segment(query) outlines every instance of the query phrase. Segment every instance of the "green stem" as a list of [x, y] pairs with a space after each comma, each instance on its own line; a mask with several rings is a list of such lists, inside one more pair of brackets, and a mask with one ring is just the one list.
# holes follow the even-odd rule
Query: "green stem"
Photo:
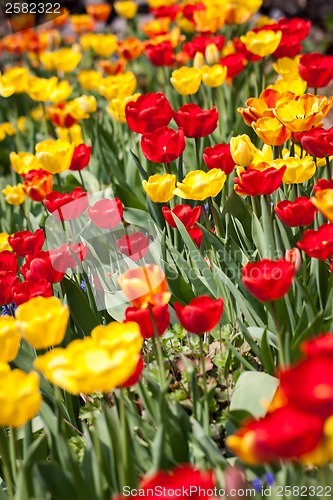
[[15, 484], [17, 475], [16, 454], [16, 429], [12, 426], [9, 430], [9, 439], [10, 459], [11, 462], [12, 476]]
[[214, 223], [215, 228], [215, 232], [218, 237], [221, 237], [219, 226], [218, 214], [214, 205], [213, 201], [211, 197], [208, 197], [208, 202], [212, 215]]
[[195, 148], [196, 162], [196, 166], [199, 171], [200, 169], [200, 138], [195, 138]]
[[203, 422], [203, 426], [208, 435], [209, 433], [210, 435], [209, 416], [209, 407], [208, 403], [207, 384], [207, 380], [205, 362], [205, 358], [203, 346], [203, 337], [201, 334], [200, 339], [200, 355], [201, 365], [203, 380], [203, 386], [204, 392], [203, 399], [204, 405]]
[[78, 171], [82, 187], [84, 191], [87, 191], [83, 178], [82, 173], [80, 170]]
[[284, 346], [284, 341], [279, 322], [277, 312], [276, 305], [274, 301], [270, 302], [272, 316], [274, 323], [275, 326], [278, 345], [279, 357], [279, 364], [281, 367], [285, 366], [286, 362], [285, 363]]
[[162, 391], [166, 388], [167, 384], [166, 383], [164, 365], [163, 358], [163, 354], [161, 346], [160, 337], [158, 329], [154, 315], [152, 311], [152, 307], [153, 306], [149, 305], [149, 310], [151, 321], [153, 326], [154, 334], [153, 343], [156, 354], [157, 361], [160, 381]]

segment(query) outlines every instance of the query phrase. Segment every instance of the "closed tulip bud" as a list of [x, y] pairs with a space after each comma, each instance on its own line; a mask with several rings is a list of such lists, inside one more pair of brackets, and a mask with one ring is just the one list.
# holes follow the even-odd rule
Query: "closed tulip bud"
[[195, 55], [193, 62], [193, 67], [199, 69], [203, 68], [203, 67], [205, 64], [205, 59], [204, 55], [201, 52], [197, 52]]
[[221, 86], [225, 80], [227, 75], [227, 68], [218, 64], [213, 65], [215, 66], [204, 66], [202, 69], [202, 80], [204, 84], [211, 88], [215, 88]]
[[298, 274], [301, 269], [302, 261], [301, 253], [298, 248], [293, 248], [291, 249], [287, 249], [285, 254], [285, 258], [288, 262], [294, 266], [295, 270], [295, 274]]
[[165, 203], [172, 199], [174, 195], [174, 191], [176, 182], [176, 176], [172, 174], [156, 174], [149, 177], [148, 181], [144, 180], [142, 182], [143, 187], [145, 191], [151, 200], [156, 203]]
[[7, 203], [11, 205], [17, 206], [22, 204], [25, 201], [26, 197], [22, 184], [21, 185], [20, 183], [15, 186], [13, 186], [7, 185], [5, 189], [2, 190], [2, 192], [5, 197]]
[[249, 136], [245, 134], [234, 137], [232, 137], [230, 143], [230, 149], [231, 155], [233, 159], [236, 164], [243, 167], [247, 167], [252, 161], [254, 157], [255, 151], [254, 145], [253, 145]]
[[67, 306], [62, 304], [59, 298], [53, 297], [40, 297], [42, 296], [31, 299], [18, 307], [16, 311], [16, 318], [23, 336], [28, 343], [37, 349], [45, 349], [60, 344], [64, 338], [66, 332], [69, 315], [69, 310]]
[[11, 371], [1, 370], [0, 385], [0, 404], [1, 408], [0, 417], [0, 426], [5, 427], [20, 427], [27, 422], [36, 416], [40, 408], [42, 401], [42, 397], [39, 388], [39, 375], [35, 372], [27, 373], [22, 370], [16, 369]]
[[220, 53], [215, 43], [214, 43], [207, 45], [205, 52], [205, 58], [208, 64], [210, 65], [214, 65], [218, 63], [220, 59]]
[[5, 363], [13, 361], [16, 357], [20, 346], [21, 334], [16, 321], [13, 317], [9, 316], [0, 316], [0, 363], [6, 362]]
[[160, 337], [168, 327], [170, 322], [170, 315], [168, 307], [168, 304], [160, 306], [153, 306], [145, 309], [134, 307], [128, 307], [125, 312], [125, 322], [129, 322], [134, 321], [139, 325], [142, 338], [154, 338], [158, 334]]
[[215, 300], [208, 296], [202, 296], [193, 299], [186, 307], [179, 303], [175, 303], [174, 306], [176, 313], [181, 324], [187, 331], [200, 335], [213, 329], [220, 320], [223, 310], [224, 303], [222, 298]]

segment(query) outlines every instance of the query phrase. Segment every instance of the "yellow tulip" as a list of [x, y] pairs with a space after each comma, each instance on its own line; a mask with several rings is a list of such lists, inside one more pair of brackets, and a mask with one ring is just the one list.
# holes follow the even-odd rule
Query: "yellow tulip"
[[72, 92], [72, 88], [67, 80], [62, 80], [64, 81], [59, 82], [55, 88], [51, 89], [49, 95], [49, 99], [52, 103], [57, 104], [62, 102], [68, 98]]
[[325, 190], [320, 190], [315, 193], [315, 197], [311, 197], [311, 201], [330, 222], [333, 222], [333, 189], [323, 189]]
[[255, 148], [251, 141], [250, 136], [243, 134], [232, 138], [230, 142], [230, 148], [232, 157], [236, 164], [243, 167], [247, 167], [252, 161], [254, 157], [255, 152]]
[[221, 57], [220, 53], [217, 47], [214, 43], [207, 45], [205, 52], [205, 58], [208, 64], [211, 65], [217, 65]]
[[76, 98], [68, 103], [68, 112], [71, 116], [77, 120], [86, 119], [90, 117], [90, 114], [94, 113], [97, 109], [97, 104], [96, 100], [94, 96], [89, 96], [83, 95]]
[[219, 65], [221, 64], [217, 64], [212, 66], [204, 66], [201, 71], [202, 73], [202, 79], [203, 83], [209, 87], [214, 88], [221, 86], [225, 80], [227, 75], [227, 68], [224, 66]]
[[272, 166], [279, 168], [283, 167], [284, 165], [287, 167], [283, 177], [283, 182], [287, 184], [295, 184], [302, 183], [311, 178], [312, 178], [316, 171], [316, 165], [311, 156], [306, 156], [301, 159], [296, 157], [290, 157], [283, 159], [278, 159], [274, 161]]
[[193, 67], [197, 69], [201, 69], [204, 67], [205, 63], [205, 59], [204, 55], [200, 52], [196, 52], [193, 62]]
[[22, 117], [18, 117], [16, 122], [17, 128], [19, 132], [24, 132], [26, 128], [27, 118], [24, 116], [20, 116]]
[[102, 76], [98, 71], [92, 70], [83, 70], [78, 73], [78, 79], [81, 86], [86, 90], [94, 90], [98, 89], [100, 84], [102, 80]]
[[[29, 72], [27, 68], [23, 67], [16, 67], [8, 69], [4, 72], [3, 76], [8, 86], [14, 87], [14, 93], [22, 93], [26, 91], [28, 82]], [[7, 96], [2, 96], [5, 97]]]
[[131, 19], [135, 16], [137, 12], [138, 6], [134, 1], [128, 0], [122, 1], [115, 1], [114, 6], [115, 10], [118, 15], [127, 19]]
[[288, 91], [293, 93], [297, 96], [303, 95], [306, 90], [307, 86], [306, 82], [296, 75], [291, 75], [286, 77], [280, 78], [277, 79], [274, 84], [268, 86], [267, 88], [276, 90], [281, 93], [288, 92]]
[[106, 109], [109, 115], [116, 121], [122, 123], [126, 123], [125, 109], [128, 102], [134, 102], [138, 99], [141, 94], [137, 93], [132, 95], [124, 98], [112, 99], [109, 103], [108, 107]]
[[176, 176], [172, 174], [156, 174], [149, 177], [148, 181], [144, 180], [142, 182], [143, 187], [145, 191], [151, 200], [156, 203], [165, 203], [172, 199], [174, 195], [173, 190], [174, 192], [176, 180]]
[[193, 15], [194, 22], [197, 31], [205, 33], [215, 33], [224, 26], [226, 18], [225, 2], [217, 0], [206, 0], [205, 4], [206, 8], [202, 10], [196, 10]]
[[202, 201], [209, 197], [215, 197], [222, 189], [227, 177], [223, 171], [219, 169], [212, 169], [207, 172], [200, 170], [192, 171], [188, 173], [183, 181], [177, 183], [177, 187], [174, 191], [174, 194], [185, 199], [198, 200]]
[[277, 48], [280, 43], [282, 36], [282, 32], [280, 31], [275, 32], [271, 30], [263, 30], [256, 33], [252, 31], [247, 32], [246, 35], [240, 37], [241, 42], [243, 43], [250, 52], [261, 57], [265, 57], [273, 53]]
[[2, 194], [3, 193], [8, 204], [18, 206], [16, 205], [21, 205], [25, 200], [26, 196], [25, 192], [24, 192], [22, 184], [19, 183], [15, 186], [13, 186], [7, 185], [5, 189], [2, 190]]
[[11, 165], [15, 172], [21, 175], [27, 173], [32, 170], [37, 170], [42, 169], [42, 166], [38, 160], [36, 156], [31, 153], [25, 152], [18, 152], [20, 153], [10, 152], [10, 159]]
[[55, 131], [58, 138], [70, 143], [75, 147], [83, 143], [84, 143], [83, 137], [82, 134], [82, 130], [79, 124], [72, 125], [74, 126], [68, 128], [56, 127]]
[[281, 123], [277, 119], [273, 117], [263, 117], [252, 123], [252, 127], [261, 140], [265, 143], [271, 146], [280, 146], [286, 142], [290, 138], [291, 132]]
[[7, 136], [11, 136], [15, 134], [16, 132], [16, 130], [14, 126], [9, 122], [4, 122], [0, 124], [0, 142], [4, 140]]
[[126, 73], [109, 76], [103, 79], [99, 87], [99, 93], [107, 99], [109, 100], [122, 97], [125, 97], [133, 94], [136, 88], [137, 82], [134, 73], [130, 72], [124, 72]]
[[136, 267], [128, 270], [119, 276], [118, 282], [126, 297], [130, 300], [134, 307], [139, 308], [146, 309], [149, 304], [159, 306], [168, 304], [172, 294], [168, 291], [168, 285], [165, 274], [158, 265], [151, 264], [145, 267]]
[[0, 316], [0, 363], [5, 363], [13, 361], [16, 357], [20, 346], [21, 335], [16, 321], [13, 317], [9, 316]]
[[154, 9], [157, 8], [164, 6], [169, 6], [173, 5], [178, 1], [176, 0], [148, 0], [148, 3], [149, 7], [154, 8]]
[[56, 348], [44, 355], [37, 358], [34, 363], [35, 368], [43, 373], [47, 380], [72, 394], [100, 392], [108, 392], [125, 383], [135, 370], [139, 359], [142, 340], [138, 324], [133, 322], [127, 323], [112, 323], [105, 327], [98, 327], [92, 332], [92, 336], [71, 342], [66, 348]]
[[42, 166], [43, 169], [50, 173], [54, 174], [62, 172], [68, 169], [71, 163], [72, 158], [74, 150], [74, 146], [68, 142], [62, 139], [54, 140], [50, 139], [37, 143], [35, 147], [36, 153], [37, 158]]
[[300, 56], [296, 56], [294, 59], [286, 57], [280, 58], [274, 63], [273, 62], [273, 67], [274, 71], [283, 77], [287, 77], [292, 75], [296, 77], [299, 77], [298, 66], [299, 66]]
[[57, 86], [58, 82], [57, 77], [52, 77], [48, 79], [44, 78], [40, 78], [36, 76], [32, 76], [28, 78], [27, 93], [32, 100], [37, 101], [44, 102], [50, 99], [50, 96]]
[[5, 427], [20, 427], [27, 422], [36, 416], [41, 406], [42, 398], [39, 389], [39, 378], [38, 374], [34, 372], [28, 373], [18, 369], [10, 371], [1, 368], [0, 387], [0, 404], [1, 408], [0, 417], [0, 426]]
[[67, 306], [62, 304], [59, 298], [53, 297], [37, 297], [31, 299], [18, 307], [16, 311], [16, 318], [22, 335], [28, 343], [37, 349], [45, 349], [49, 347], [57, 345], [63, 341], [66, 332], [69, 315], [69, 310]]
[[184, 95], [189, 95], [197, 93], [199, 89], [201, 82], [202, 77], [200, 69], [195, 68], [191, 68], [184, 66], [179, 69], [174, 71], [173, 72], [170, 81], [173, 86], [179, 94]]
[[81, 53], [70, 48], [65, 47], [59, 50], [51, 52], [42, 52], [40, 55], [40, 60], [44, 67], [49, 71], [55, 71], [53, 70], [64, 72], [64, 73], [73, 71], [77, 67], [80, 62], [82, 57]]
[[109, 57], [113, 55], [117, 51], [118, 45], [118, 41], [116, 36], [112, 34], [94, 34], [90, 33], [81, 36], [80, 41], [82, 47], [86, 50], [92, 49], [98, 56], [103, 57]]
[[45, 114], [44, 109], [42, 106], [37, 106], [30, 111], [30, 115], [34, 121], [40, 121], [44, 119], [45, 118]]
[[9, 234], [7, 233], [2, 232], [1, 234], [0, 232], [0, 252], [6, 250], [13, 251], [12, 247], [10, 246], [8, 242], [8, 238]]
[[260, 8], [264, 0], [230, 0], [226, 2], [226, 24], [242, 24], [248, 21]]

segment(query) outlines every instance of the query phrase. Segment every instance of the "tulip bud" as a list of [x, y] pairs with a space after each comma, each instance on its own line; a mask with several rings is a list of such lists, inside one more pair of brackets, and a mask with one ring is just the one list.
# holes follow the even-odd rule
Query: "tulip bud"
[[301, 268], [302, 260], [301, 254], [298, 248], [293, 248], [291, 249], [286, 250], [285, 259], [295, 267], [295, 273], [298, 274]]
[[245, 134], [231, 138], [230, 147], [231, 154], [233, 159], [236, 164], [243, 167], [247, 167], [252, 161], [254, 157], [254, 147], [249, 136]]
[[205, 52], [205, 56], [206, 60], [209, 65], [213, 65], [218, 63], [220, 59], [220, 55], [219, 51], [217, 47], [214, 43], [207, 45]]
[[193, 63], [194, 68], [201, 69], [205, 64], [205, 59], [202, 53], [200, 52], [196, 52]]

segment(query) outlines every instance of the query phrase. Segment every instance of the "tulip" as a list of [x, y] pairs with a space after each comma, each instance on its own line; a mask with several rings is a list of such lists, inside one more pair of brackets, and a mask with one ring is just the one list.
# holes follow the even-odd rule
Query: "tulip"
[[64, 47], [58, 50], [51, 52], [42, 52], [40, 55], [40, 60], [46, 70], [51, 71], [71, 72], [77, 67], [81, 60], [82, 56], [80, 52], [75, 51], [71, 48]]
[[265, 143], [271, 146], [280, 146], [286, 142], [290, 138], [291, 132], [281, 123], [277, 119], [273, 117], [263, 117], [252, 123], [252, 127], [261, 140]]
[[144, 367], [144, 363], [141, 355], [140, 357], [137, 366], [134, 372], [121, 386], [123, 388], [127, 388], [136, 385], [139, 381], [141, 377]]
[[47, 380], [73, 394], [101, 392], [108, 392], [126, 382], [135, 371], [140, 357], [140, 351], [142, 343], [139, 326], [133, 322], [124, 324], [113, 322], [105, 326], [99, 326], [92, 331], [91, 336], [73, 341], [65, 348], [57, 348], [50, 351], [46, 354], [37, 358], [34, 363], [35, 368], [43, 373]]
[[58, 248], [49, 250], [49, 254], [51, 259], [52, 265], [57, 272], [65, 273], [68, 268], [74, 268], [78, 266], [85, 258], [88, 251], [88, 247], [82, 243], [78, 243], [77, 245], [71, 244], [63, 244]]
[[197, 226], [195, 226], [191, 228], [187, 228], [187, 231], [192, 240], [197, 246], [199, 248], [200, 248], [203, 237], [203, 231]]
[[135, 75], [131, 72], [126, 72], [108, 77], [103, 79], [99, 88], [99, 93], [103, 96], [110, 100], [114, 98], [125, 97], [134, 93], [136, 88], [137, 83]]
[[81, 95], [68, 103], [71, 115], [77, 120], [80, 120], [89, 118], [91, 114], [95, 112], [97, 108], [97, 102], [95, 97], [91, 96]]
[[314, 193], [316, 194], [317, 192], [322, 190], [333, 189], [333, 179], [329, 180], [325, 179], [319, 179], [317, 183], [314, 186]]
[[182, 128], [180, 128], [176, 131], [165, 126], [157, 129], [153, 132], [147, 132], [142, 135], [141, 142], [141, 148], [145, 157], [151, 161], [157, 163], [169, 163], [179, 157], [184, 151], [186, 144], [184, 137], [184, 132]]
[[89, 91], [98, 89], [100, 85], [102, 80], [102, 76], [100, 72], [93, 70], [82, 70], [78, 73], [77, 77], [80, 84], [84, 89]]
[[170, 316], [169, 309], [167, 304], [160, 306], [156, 305], [146, 308], [128, 307], [125, 312], [125, 322], [135, 322], [139, 325], [142, 338], [154, 338], [156, 335], [155, 328], [159, 336], [163, 335], [169, 325], [170, 321]]
[[203, 66], [201, 70], [202, 72], [202, 82], [206, 85], [211, 88], [215, 88], [221, 86], [224, 82], [226, 78], [227, 74], [227, 67], [216, 64], [210, 67], [208, 66]]
[[219, 117], [218, 112], [214, 105], [211, 110], [204, 110], [195, 104], [184, 104], [176, 113], [174, 118], [178, 126], [182, 128], [186, 137], [193, 138], [200, 138], [211, 134], [217, 127], [218, 119]]
[[31, 99], [35, 101], [44, 102], [49, 100], [53, 92], [55, 92], [58, 84], [58, 78], [52, 77], [48, 79], [44, 78], [40, 78], [36, 76], [30, 76], [28, 79], [27, 89], [27, 93]]
[[135, 307], [140, 308], [147, 308], [149, 304], [162, 306], [167, 304], [169, 302], [171, 295], [168, 291], [168, 287], [165, 275], [159, 266], [151, 264], [146, 267], [138, 267], [128, 270], [119, 276], [118, 281], [119, 284], [125, 294]]
[[302, 259], [300, 251], [296, 248], [292, 248], [291, 250], [287, 249], [285, 255], [285, 259], [295, 267], [295, 273], [298, 274], [301, 269]]
[[230, 144], [217, 144], [212, 147], [206, 147], [204, 150], [203, 158], [208, 170], [217, 169], [221, 169], [226, 175], [231, 174], [235, 166], [235, 163], [231, 155], [231, 151]]
[[302, 51], [302, 46], [297, 35], [293, 33], [283, 33], [280, 43], [278, 47], [272, 55], [276, 59], [278, 60], [284, 57], [293, 58], [299, 55]]
[[237, 112], [241, 113], [242, 117], [244, 121], [248, 126], [252, 126], [252, 123], [260, 118], [269, 117], [273, 118], [274, 116], [273, 111], [276, 105], [277, 100], [280, 94], [277, 90], [271, 89], [266, 89], [260, 94], [259, 98], [251, 98], [246, 101], [246, 108], [238, 108]]
[[145, 52], [148, 59], [154, 66], [158, 67], [167, 66], [171, 66], [174, 64], [175, 58], [172, 45], [170, 41], [164, 41], [156, 45], [152, 44], [147, 45]]
[[42, 397], [39, 390], [39, 378], [36, 372], [27, 373], [22, 370], [16, 369], [14, 370], [1, 373], [0, 384], [0, 403], [2, 410], [0, 416], [0, 425], [3, 427], [20, 427], [36, 416], [39, 411], [42, 401]]
[[240, 37], [241, 42], [243, 43], [250, 52], [263, 58], [275, 52], [280, 43], [282, 36], [282, 32], [280, 31], [275, 32], [270, 30], [264, 30], [256, 33], [252, 31], [247, 32], [245, 36]]
[[315, 163], [311, 157], [306, 156], [301, 159], [294, 157], [290, 157], [283, 159], [278, 159], [274, 161], [274, 165], [279, 168], [286, 167], [283, 177], [283, 182], [287, 184], [301, 184], [313, 177], [316, 171], [316, 167]]
[[223, 310], [224, 301], [220, 298], [216, 300], [204, 295], [193, 299], [186, 307], [179, 303], [175, 303], [174, 306], [175, 311], [182, 326], [188, 331], [200, 335], [213, 329], [220, 320]]
[[65, 128], [57, 127], [56, 130], [56, 135], [61, 139], [71, 143], [72, 144], [74, 148], [78, 146], [84, 142], [82, 134], [82, 130], [79, 124], [76, 124], [69, 128]]
[[9, 304], [12, 302], [12, 291], [15, 285], [19, 283], [19, 279], [16, 274], [11, 272], [5, 271], [0, 271], [0, 305]]
[[129, 0], [123, 0], [121, 1], [116, 1], [114, 4], [115, 11], [116, 11], [118, 15], [127, 19], [132, 19], [136, 14], [138, 7], [138, 6], [135, 1]]
[[117, 122], [126, 123], [126, 116], [125, 111], [126, 107], [129, 102], [135, 102], [140, 96], [139, 92], [130, 96], [123, 97], [119, 98], [111, 99], [107, 108], [106, 109], [109, 115]]
[[83, 143], [76, 147], [75, 147], [70, 165], [69, 170], [76, 171], [80, 171], [86, 167], [89, 164], [91, 152], [91, 146], [87, 146]]
[[300, 196], [293, 201], [285, 200], [281, 201], [276, 205], [274, 209], [279, 219], [285, 224], [290, 227], [294, 227], [305, 226], [311, 225], [314, 221], [314, 217], [317, 211], [310, 199], [305, 196]]
[[[42, 249], [44, 242], [44, 233], [42, 229], [37, 229], [35, 233], [31, 233], [30, 231], [26, 230], [17, 232], [12, 235], [8, 237], [8, 241], [11, 247], [19, 256], [24, 257], [27, 255], [32, 254]], [[0, 264], [0, 271], [1, 269], [1, 262]], [[0, 257], [1, 259], [1, 252]]]
[[17, 206], [22, 204], [25, 200], [26, 196], [25, 192], [24, 192], [22, 184], [21, 185], [20, 183], [15, 186], [13, 186], [7, 185], [5, 189], [2, 190], [2, 193], [5, 197], [7, 203], [11, 205]]
[[[118, 42], [119, 51], [125, 60], [119, 59], [117, 64], [112, 73], [113, 74], [119, 73], [123, 72], [123, 70], [126, 64], [126, 61], [134, 60], [140, 57], [144, 50], [144, 45], [141, 40], [135, 37], [130, 37]], [[110, 74], [110, 72], [108, 73], [106, 70], [106, 73]]]
[[67, 142], [61, 139], [55, 140], [50, 140], [52, 139], [37, 143], [35, 147], [36, 153], [37, 158], [41, 165], [44, 170], [52, 174], [56, 174], [67, 170], [70, 166], [74, 150], [74, 146]]
[[219, 169], [213, 169], [207, 172], [200, 170], [190, 171], [182, 182], [177, 182], [177, 188], [173, 191], [175, 195], [185, 199], [199, 200], [202, 201], [209, 197], [215, 197], [222, 189], [227, 178], [225, 173]]
[[7, 363], [13, 361], [16, 357], [18, 353], [20, 345], [21, 335], [16, 321], [13, 317], [9, 316], [0, 316], [0, 363]]
[[89, 15], [96, 21], [102, 22], [106, 22], [108, 19], [111, 12], [112, 6], [106, 3], [96, 4], [98, 5], [91, 4], [87, 5], [86, 10]]
[[290, 460], [300, 457], [316, 448], [320, 441], [323, 433], [323, 420], [318, 416], [305, 413], [296, 407], [289, 405], [278, 409], [267, 415], [259, 420], [253, 420], [249, 422], [235, 434], [228, 437], [226, 441], [227, 447], [245, 463], [252, 466], [260, 466], [265, 463], [278, 463], [281, 459]]
[[179, 69], [174, 71], [173, 72], [170, 81], [173, 86], [179, 94], [184, 95], [190, 95], [195, 94], [198, 92], [201, 82], [202, 77], [200, 69], [195, 68], [191, 68], [184, 66]]
[[303, 235], [302, 240], [297, 243], [297, 246], [306, 253], [309, 257], [316, 258], [322, 260], [330, 259], [333, 255], [333, 224], [324, 224], [317, 230], [309, 230], [305, 231]]
[[301, 132], [306, 131], [315, 126], [318, 126], [331, 109], [333, 102], [333, 98], [328, 98], [325, 96], [315, 96], [310, 94], [306, 94], [292, 99], [287, 94], [287, 97], [283, 93], [277, 101], [275, 110], [273, 112], [277, 119], [289, 129], [293, 132]]
[[9, 234], [3, 232], [1, 233], [0, 234], [0, 252], [4, 251], [2, 250], [7, 250], [12, 251], [12, 249], [10, 245], [9, 244], [8, 240]]
[[117, 240], [116, 244], [122, 254], [125, 255], [134, 261], [143, 258], [147, 253], [149, 248], [150, 240], [148, 235], [145, 235], [141, 232], [135, 232], [129, 235], [125, 235]]
[[238, 178], [234, 178], [235, 186], [235, 190], [238, 194], [243, 195], [255, 196], [272, 194], [275, 191], [281, 186], [284, 173], [285, 173], [286, 167], [282, 167], [279, 169], [273, 167], [269, 168], [266, 168], [262, 171], [252, 168], [240, 173]]
[[17, 173], [21, 175], [26, 174], [33, 170], [37, 170], [41, 168], [41, 165], [36, 156], [31, 153], [21, 152], [18, 153], [12, 152], [10, 154], [10, 162], [12, 167]]
[[17, 272], [18, 264], [18, 260], [17, 255], [8, 250], [4, 250], [0, 252], [0, 272], [16, 273]]
[[204, 56], [201, 52], [197, 52], [194, 58], [193, 63], [193, 67], [201, 70], [205, 64], [205, 60]]
[[64, 127], [68, 128], [72, 126], [76, 123], [76, 119], [70, 114], [70, 109], [67, 103], [61, 103], [51, 107], [47, 108], [47, 112], [48, 116], [52, 122], [55, 126]]
[[252, 161], [254, 157], [255, 149], [248, 135], [244, 134], [243, 135], [232, 137], [230, 143], [230, 149], [231, 155], [235, 163], [240, 166], [247, 167]]
[[319, 53], [315, 52], [310, 54], [305, 54], [301, 56], [299, 64], [299, 73], [302, 79], [306, 81], [309, 87], [319, 88], [326, 87], [330, 83], [333, 78], [333, 56], [326, 56]]
[[25, 181], [23, 185], [23, 189], [27, 196], [34, 201], [43, 201], [46, 197], [52, 190], [53, 184], [53, 176], [48, 172], [42, 169], [37, 170], [32, 170], [27, 173], [21, 175], [24, 177]]
[[176, 180], [176, 176], [172, 174], [156, 174], [149, 177], [148, 181], [144, 180], [142, 181], [142, 185], [145, 191], [151, 200], [156, 203], [165, 203], [172, 199], [174, 195], [175, 186]]
[[316, 127], [304, 132], [298, 134], [297, 138], [301, 143], [304, 150], [309, 154], [318, 158], [322, 158], [333, 155], [333, 126], [328, 131], [321, 127]]
[[76, 187], [78, 188], [74, 188], [72, 192], [67, 194], [53, 191], [46, 196], [44, 203], [48, 211], [58, 220], [63, 222], [69, 220], [75, 219], [81, 216], [83, 212], [87, 209], [88, 205], [88, 198], [87, 193], [83, 191], [81, 187]]
[[162, 92], [155, 93], [150, 93], [140, 96], [135, 102], [131, 101], [126, 106], [125, 111], [127, 123], [130, 129], [135, 132], [142, 134], [146, 132], [152, 132], [160, 127], [168, 126], [174, 115], [174, 112], [171, 107], [168, 100]]
[[71, 15], [70, 18], [71, 23], [74, 30], [77, 34], [80, 34], [84, 32], [92, 31], [94, 27], [94, 23], [93, 18], [88, 15], [84, 14], [78, 14], [74, 15]]
[[32, 281], [20, 282], [13, 286], [12, 291], [12, 298], [14, 303], [18, 306], [28, 301], [33, 298], [38, 297], [52, 297], [53, 294], [51, 285], [48, 281], [44, 279], [40, 279], [39, 281], [35, 282]]
[[[225, 37], [221, 35], [210, 37], [206, 35], [197, 35], [190, 41], [184, 43], [183, 50], [192, 60], [198, 52], [205, 56], [206, 56], [206, 51], [209, 58], [213, 57], [215, 58], [217, 54], [216, 50], [221, 51], [224, 45]], [[188, 8], [196, 8], [199, 4], [195, 6], [186, 5], [183, 10], [185, 13]], [[212, 63], [207, 60], [208, 64], [215, 64], [215, 62]], [[207, 49], [208, 47], [211, 47], [207, 50]]]
[[107, 34], [97, 33], [87, 33], [80, 37], [80, 42], [83, 48], [88, 51], [91, 50], [97, 55], [101, 57], [109, 57], [113, 55], [117, 50], [117, 37], [113, 34], [109, 33]]
[[16, 318], [22, 335], [28, 343], [37, 349], [45, 349], [57, 345], [63, 341], [67, 329], [67, 325], [69, 318], [69, 310], [67, 306], [62, 304], [59, 298], [53, 297], [46, 297], [38, 296], [20, 305], [16, 311]]
[[64, 273], [55, 270], [52, 265], [51, 257], [49, 252], [43, 251], [41, 250], [31, 255], [27, 255], [24, 263], [20, 269], [21, 273], [27, 281], [33, 281], [37, 282], [42, 279], [45, 279], [51, 284], [62, 281], [64, 277]]
[[174, 215], [182, 222], [187, 229], [193, 227], [200, 218], [202, 210], [202, 206], [197, 206], [193, 208], [189, 205], [185, 204], [181, 204], [175, 206], [172, 210], [166, 206], [162, 207], [162, 212], [165, 219], [170, 226], [174, 228], [178, 228], [177, 227], [175, 220], [173, 216]]
[[253, 263], [246, 264], [242, 269], [242, 279], [243, 283], [250, 292], [253, 295], [262, 302], [277, 300], [283, 297], [288, 291], [292, 283], [295, 273], [295, 267], [284, 259], [272, 260], [264, 259]]
[[243, 70], [247, 63], [244, 54], [239, 53], [237, 54], [230, 54], [226, 56], [221, 58], [219, 62], [221, 66], [226, 67], [227, 67], [227, 78], [230, 79], [236, 77]]
[[88, 207], [87, 213], [91, 221], [98, 227], [104, 229], [112, 229], [118, 225], [121, 222], [123, 214], [123, 206], [121, 200], [118, 198], [110, 199], [104, 198], [97, 201], [92, 207]]
[[333, 222], [333, 189], [323, 189], [315, 191], [315, 197], [312, 197], [311, 200], [312, 204], [331, 222]]

